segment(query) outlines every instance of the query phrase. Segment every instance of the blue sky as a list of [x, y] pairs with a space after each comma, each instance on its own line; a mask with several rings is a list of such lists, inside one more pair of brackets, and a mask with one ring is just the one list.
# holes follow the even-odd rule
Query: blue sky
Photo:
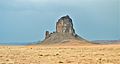
[[74, 27], [76, 31], [76, 33], [85, 38], [89, 40], [113, 40], [120, 39], [120, 19], [119, 21], [120, 15], [120, 1], [118, 0], [0, 0], [0, 42], [32, 42], [42, 40], [44, 39], [44, 33], [47, 29], [48, 30], [52, 32], [55, 31], [55, 24], [60, 17], [66, 15], [71, 15], [69, 16], [73, 19]]

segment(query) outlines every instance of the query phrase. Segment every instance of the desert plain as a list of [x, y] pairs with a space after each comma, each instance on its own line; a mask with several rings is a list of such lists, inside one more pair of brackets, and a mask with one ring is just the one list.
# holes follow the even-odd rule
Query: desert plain
[[118, 44], [111, 44], [109, 45], [85, 45], [71, 46], [73, 45], [65, 46], [42, 46], [36, 45], [38, 46], [33, 45], [29, 46], [0, 46], [0, 64], [120, 64], [120, 45]]

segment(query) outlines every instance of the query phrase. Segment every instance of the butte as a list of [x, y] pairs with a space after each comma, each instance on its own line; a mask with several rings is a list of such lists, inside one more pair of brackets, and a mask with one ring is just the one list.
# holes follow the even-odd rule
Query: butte
[[45, 32], [45, 39], [41, 42], [38, 44], [45, 45], [78, 45], [91, 44], [89, 42], [75, 33], [75, 29], [73, 27], [73, 23], [71, 18], [67, 15], [62, 17], [57, 21], [56, 26], [56, 31], [51, 33], [48, 31]]

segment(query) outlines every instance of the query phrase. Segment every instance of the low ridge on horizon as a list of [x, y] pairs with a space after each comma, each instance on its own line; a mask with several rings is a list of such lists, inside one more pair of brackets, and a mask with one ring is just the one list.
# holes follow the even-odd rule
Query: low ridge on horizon
[[67, 15], [62, 17], [61, 17], [56, 24], [56, 31], [51, 33], [48, 31], [45, 32], [45, 39], [41, 42], [39, 44], [47, 45], [56, 44], [64, 44], [68, 45], [69, 44], [73, 45], [76, 44], [76, 45], [81, 44], [91, 44], [89, 42], [75, 33], [75, 29], [73, 27], [73, 23], [71, 18]]

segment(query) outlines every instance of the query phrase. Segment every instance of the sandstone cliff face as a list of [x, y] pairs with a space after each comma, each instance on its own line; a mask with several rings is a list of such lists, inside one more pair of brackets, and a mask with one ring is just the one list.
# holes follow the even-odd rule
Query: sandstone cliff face
[[49, 33], [49, 31], [46, 31], [45, 35], [45, 39], [43, 40], [41, 44], [51, 44], [58, 43], [62, 43], [66, 41], [68, 41], [72, 39], [83, 41], [86, 41], [84, 39], [80, 37], [76, 34], [74, 29], [73, 26], [72, 19], [67, 15], [62, 17], [61, 17], [56, 24], [56, 31], [52, 33]]
[[56, 32], [59, 33], [59, 32], [68, 33], [74, 34], [75, 32], [73, 26], [72, 19], [67, 15], [68, 16], [61, 17], [56, 24]]

